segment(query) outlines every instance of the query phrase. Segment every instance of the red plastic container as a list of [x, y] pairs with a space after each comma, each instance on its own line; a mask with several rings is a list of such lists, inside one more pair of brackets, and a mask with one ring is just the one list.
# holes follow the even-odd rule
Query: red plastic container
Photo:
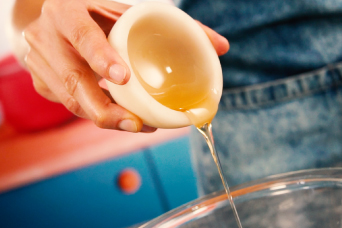
[[35, 91], [30, 74], [23, 68], [19, 64], [13, 55], [10, 55], [0, 60], [0, 99], [2, 110], [4, 113], [4, 120], [17, 130], [18, 132], [38, 131], [58, 126], [74, 118], [74, 115], [61, 104], [52, 102], [42, 97]]

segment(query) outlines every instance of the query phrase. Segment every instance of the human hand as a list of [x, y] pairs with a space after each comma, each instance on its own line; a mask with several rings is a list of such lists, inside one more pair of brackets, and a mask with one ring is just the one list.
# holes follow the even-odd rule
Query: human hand
[[[107, 91], [100, 88], [97, 80], [103, 78], [120, 85], [124, 84], [130, 79], [130, 71], [126, 64], [109, 44], [106, 38], [115, 22], [130, 6], [115, 2], [99, 0], [47, 0], [44, 4], [40, 17], [29, 25], [24, 32], [25, 38], [30, 46], [30, 50], [26, 57], [26, 64], [31, 73], [35, 89], [44, 97], [52, 101], [63, 103], [71, 112], [78, 116], [92, 120], [98, 127], [105, 128], [123, 130], [134, 132], [152, 132], [157, 129], [143, 125], [140, 118], [115, 103]], [[212, 30], [199, 23], [210, 39], [219, 55], [225, 53], [229, 47], [228, 42]]]
[[129, 7], [128, 5], [108, 1], [94, 0], [48, 0], [44, 3], [40, 17], [29, 25], [24, 32], [25, 38], [30, 46], [30, 50], [26, 57], [26, 64], [31, 73], [35, 89], [44, 97], [52, 101], [63, 103], [71, 112], [78, 116], [92, 120], [98, 127], [136, 132], [153, 132], [155, 128], [144, 126], [140, 118], [113, 102], [108, 93], [100, 88], [97, 81], [102, 77], [116, 84], [124, 84], [130, 79], [130, 71], [126, 64], [109, 44], [106, 37], [115, 22]]

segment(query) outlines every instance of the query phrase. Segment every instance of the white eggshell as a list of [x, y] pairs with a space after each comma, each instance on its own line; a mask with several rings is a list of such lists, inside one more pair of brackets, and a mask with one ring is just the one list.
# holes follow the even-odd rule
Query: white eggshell
[[147, 16], [155, 15], [157, 21], [159, 17], [166, 17], [170, 23], [177, 23], [177, 26], [185, 28], [192, 40], [200, 50], [200, 52], [207, 60], [205, 64], [211, 64], [212, 90], [216, 92], [214, 100], [218, 103], [222, 93], [222, 72], [220, 63], [217, 54], [205, 32], [201, 28], [191, 17], [181, 10], [174, 6], [167, 4], [156, 2], [145, 2], [132, 7], [125, 12], [114, 25], [108, 37], [108, 41], [127, 64], [131, 72], [131, 77], [128, 83], [124, 85], [119, 85], [106, 81], [110, 92], [116, 102], [123, 107], [140, 117], [143, 121], [147, 125], [159, 128], [177, 128], [192, 125], [187, 116], [182, 112], [173, 110], [161, 104], [152, 97], [146, 91], [141, 85], [135, 75], [128, 55], [127, 44], [130, 28], [138, 21]]

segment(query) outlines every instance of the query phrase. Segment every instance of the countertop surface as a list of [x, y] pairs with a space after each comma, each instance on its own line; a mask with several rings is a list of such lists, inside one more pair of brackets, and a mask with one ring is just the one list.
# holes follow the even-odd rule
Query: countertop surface
[[133, 133], [102, 129], [95, 126], [91, 121], [79, 119], [77, 119], [58, 127], [43, 131], [23, 134], [16, 133], [9, 127], [5, 125], [0, 128], [0, 193], [34, 182], [92, 164], [116, 157], [145, 148], [179, 137], [189, 134], [190, 128], [170, 129], [159, 129], [153, 133]]

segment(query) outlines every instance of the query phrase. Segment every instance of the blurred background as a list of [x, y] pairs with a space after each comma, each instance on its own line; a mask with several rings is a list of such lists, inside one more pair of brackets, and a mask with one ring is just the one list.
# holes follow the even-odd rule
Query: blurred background
[[0, 7], [0, 228], [19, 227], [127, 227], [147, 221], [185, 203], [197, 198], [196, 181], [191, 165], [189, 150], [188, 128], [172, 130], [159, 130], [152, 134], [134, 134], [101, 129], [97, 128], [92, 122], [77, 118], [62, 106], [45, 100], [34, 91], [29, 73], [22, 68], [11, 53], [10, 42], [5, 34], [14, 0], [1, 0]]
[[6, 36], [5, 35], [6, 27], [6, 23], [8, 22], [10, 15], [10, 11], [14, 2], [14, 0], [3, 0], [1, 1], [0, 14], [0, 56], [2, 56], [5, 54], [10, 52], [10, 49], [8, 40]]

